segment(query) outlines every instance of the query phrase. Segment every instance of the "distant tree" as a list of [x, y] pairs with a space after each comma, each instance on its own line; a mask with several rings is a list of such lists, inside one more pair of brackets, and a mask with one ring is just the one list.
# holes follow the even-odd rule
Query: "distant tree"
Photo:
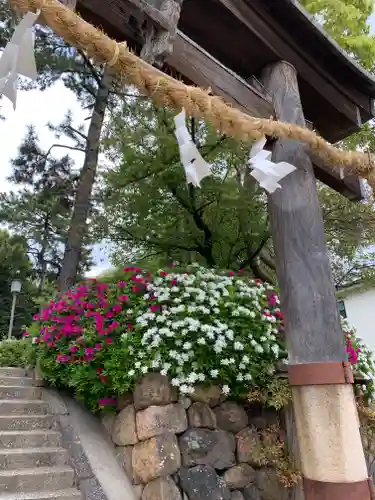
[[[70, 157], [66, 155], [57, 159], [52, 156], [54, 145], [46, 152], [41, 149], [34, 129], [30, 126], [26, 136], [20, 147], [18, 156], [12, 160], [12, 174], [8, 180], [21, 189], [0, 194], [0, 221], [17, 234], [22, 235], [28, 243], [27, 251], [34, 263], [40, 291], [44, 288], [45, 280], [57, 280], [61, 270], [64, 248], [68, 232], [78, 178], [78, 174]], [[81, 256], [79, 269], [82, 273], [90, 264], [88, 248], [83, 248], [84, 252]], [[80, 148], [68, 146], [72, 149]]]
[[11, 287], [12, 280], [16, 278], [21, 280], [22, 284], [22, 290], [18, 297], [15, 313], [14, 330], [14, 335], [21, 335], [23, 325], [31, 324], [32, 316], [37, 311], [35, 300], [37, 294], [37, 290], [33, 280], [33, 271], [32, 264], [27, 254], [28, 249], [26, 240], [21, 236], [16, 235], [12, 236], [5, 230], [0, 230], [0, 337], [6, 335], [8, 330], [12, 300]]

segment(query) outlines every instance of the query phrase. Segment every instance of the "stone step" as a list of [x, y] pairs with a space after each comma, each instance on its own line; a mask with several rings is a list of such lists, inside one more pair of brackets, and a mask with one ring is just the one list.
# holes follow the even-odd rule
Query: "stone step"
[[11, 400], [0, 400], [0, 415], [14, 415], [12, 414], [24, 415], [39, 414], [37, 415], [46, 414], [48, 409], [48, 405], [45, 401], [41, 400], [18, 400], [15, 399]]
[[59, 432], [50, 430], [42, 430], [22, 431], [16, 430], [18, 431], [0, 431], [0, 449], [17, 448], [37, 448], [45, 446], [50, 447], [61, 447], [61, 435]]
[[74, 484], [74, 472], [72, 468], [67, 465], [62, 467], [44, 467], [16, 470], [0, 470], [0, 490], [1, 494], [10, 493], [47, 491], [62, 490], [72, 488]]
[[40, 448], [23, 448], [0, 450], [0, 470], [20, 469], [38, 467], [45, 467], [62, 466], [68, 464], [69, 456], [67, 450], [63, 448], [52, 448], [42, 447]]
[[10, 493], [0, 494], [0, 500], [49, 500], [53, 499], [60, 500], [81, 500], [82, 496], [81, 492], [76, 489], [71, 488], [63, 490], [55, 491], [40, 491], [24, 493]]
[[47, 429], [51, 429], [54, 423], [54, 419], [52, 415], [33, 415], [29, 416], [21, 415], [16, 415], [8, 416], [0, 415], [0, 430], [24, 430]]
[[26, 400], [41, 399], [41, 388], [37, 387], [19, 386], [12, 386], [14, 387], [6, 386], [0, 386], [0, 400], [11, 399], [28, 399]]
[[24, 377], [26, 374], [26, 370], [22, 368], [2, 367], [0, 367], [0, 378], [3, 377]]
[[13, 386], [21, 387], [28, 386], [26, 387], [31, 387], [33, 382], [32, 378], [26, 377], [19, 377], [1, 376], [0, 374], [0, 386], [15, 387]]

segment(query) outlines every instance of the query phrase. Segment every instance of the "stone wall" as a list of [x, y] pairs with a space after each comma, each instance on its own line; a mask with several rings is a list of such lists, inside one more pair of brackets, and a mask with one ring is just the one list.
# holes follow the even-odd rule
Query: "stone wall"
[[288, 498], [288, 490], [280, 485], [274, 468], [263, 465], [265, 443], [261, 436], [261, 430], [277, 421], [276, 413], [265, 410], [261, 411], [224, 399], [219, 387], [199, 388], [189, 397], [178, 397], [177, 392], [170, 384], [167, 377], [155, 373], [146, 375], [137, 385], [133, 393], [120, 398], [117, 415], [105, 416], [102, 421], [116, 447], [118, 460], [133, 483], [136, 497], [142, 500], [283, 500]]

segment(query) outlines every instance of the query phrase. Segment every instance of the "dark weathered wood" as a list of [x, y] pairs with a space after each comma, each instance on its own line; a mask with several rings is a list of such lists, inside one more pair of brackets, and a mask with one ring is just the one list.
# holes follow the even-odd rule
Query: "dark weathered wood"
[[253, 116], [260, 117], [270, 117], [274, 116], [274, 110], [271, 96], [264, 91], [255, 89], [253, 85], [249, 84], [235, 73], [227, 68], [198, 45], [178, 30], [174, 44], [173, 51], [166, 61], [168, 65], [176, 70], [187, 79], [195, 84], [204, 88], [210, 88], [214, 94], [223, 97], [225, 101]]
[[144, 43], [140, 55], [142, 59], [160, 68], [163, 67], [166, 57], [171, 54], [173, 50], [173, 46], [176, 36], [177, 25], [179, 19], [183, 0], [162, 0], [160, 6], [160, 10], [158, 11], [164, 18], [168, 19], [169, 24], [169, 28], [167, 29], [155, 23], [152, 17], [147, 21], [144, 31]]
[[[287, 161], [296, 166], [297, 170], [281, 181], [282, 188], [269, 196], [269, 206], [276, 259], [277, 274], [281, 292], [282, 307], [285, 317], [286, 339], [291, 363], [347, 360], [329, 260], [326, 250], [321, 210], [319, 204], [313, 167], [304, 145], [295, 141], [279, 140], [274, 143], [272, 157], [274, 162]], [[289, 63], [279, 62], [263, 70], [261, 81], [273, 96], [277, 118], [283, 121], [305, 126], [305, 121], [300, 100], [296, 71]]]
[[357, 125], [361, 125], [358, 121], [358, 114], [357, 107], [352, 100], [348, 99], [343, 92], [337, 92], [337, 81], [332, 84], [333, 76], [322, 71], [317, 72], [303, 47], [297, 48], [293, 42], [293, 33], [290, 33], [288, 38], [279, 36], [279, 19], [265, 19], [258, 14], [257, 6], [258, 2], [253, 0], [250, 5], [243, 1], [229, 0], [219, 0], [223, 5], [245, 25], [274, 50], [277, 50], [280, 56], [298, 68], [299, 77], [306, 79], [313, 78], [320, 90], [329, 101], [334, 104], [339, 111]]

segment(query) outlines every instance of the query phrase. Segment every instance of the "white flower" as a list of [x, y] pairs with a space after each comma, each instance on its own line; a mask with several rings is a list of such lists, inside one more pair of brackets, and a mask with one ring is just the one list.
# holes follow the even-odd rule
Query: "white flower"
[[252, 378], [251, 374], [248, 373], [244, 375], [244, 379], [248, 381], [251, 381], [252, 379]]
[[230, 360], [226, 358], [225, 358], [221, 360], [220, 363], [225, 366], [228, 366], [230, 364]]
[[243, 381], [243, 375], [242, 374], [238, 374], [236, 378], [237, 381]]
[[141, 372], [144, 374], [146, 374], [148, 371], [148, 367], [146, 366], [142, 366], [141, 368]]
[[206, 377], [203, 373], [198, 373], [198, 380], [202, 382], [205, 381]]
[[205, 345], [206, 343], [206, 341], [204, 337], [201, 337], [197, 339], [197, 344], [201, 345]]
[[136, 370], [132, 369], [128, 372], [128, 376], [130, 376], [131, 377], [135, 375], [135, 371]]
[[163, 369], [160, 371], [160, 373], [161, 375], [166, 376], [167, 374], [167, 370]]
[[211, 370], [210, 371], [210, 375], [212, 378], [216, 378], [218, 376], [219, 372], [219, 370], [215, 369]]
[[222, 393], [226, 395], [228, 395], [230, 392], [230, 387], [227, 385], [223, 385], [222, 389]]
[[241, 342], [237, 341], [235, 342], [234, 343], [234, 349], [237, 350], [242, 350], [244, 349], [244, 345]]
[[172, 386], [179, 386], [181, 382], [180, 381], [178, 378], [173, 378], [171, 381]]
[[247, 364], [251, 361], [250, 360], [248, 356], [246, 355], [245, 354], [242, 358], [242, 363]]
[[198, 379], [198, 375], [195, 373], [193, 372], [189, 374], [187, 378], [187, 382], [191, 383], [189, 384], [194, 384]]
[[192, 347], [192, 343], [190, 342], [185, 342], [182, 347], [183, 347], [184, 350], [190, 350]]
[[255, 351], [258, 353], [263, 353], [264, 351], [263, 347], [259, 345], [256, 345], [255, 347]]
[[142, 362], [138, 361], [137, 362], [136, 361], [134, 365], [135, 367], [135, 368], [139, 369], [141, 367], [141, 363]]
[[186, 384], [182, 384], [180, 387], [180, 392], [183, 393], [187, 393], [189, 392], [189, 388]]

